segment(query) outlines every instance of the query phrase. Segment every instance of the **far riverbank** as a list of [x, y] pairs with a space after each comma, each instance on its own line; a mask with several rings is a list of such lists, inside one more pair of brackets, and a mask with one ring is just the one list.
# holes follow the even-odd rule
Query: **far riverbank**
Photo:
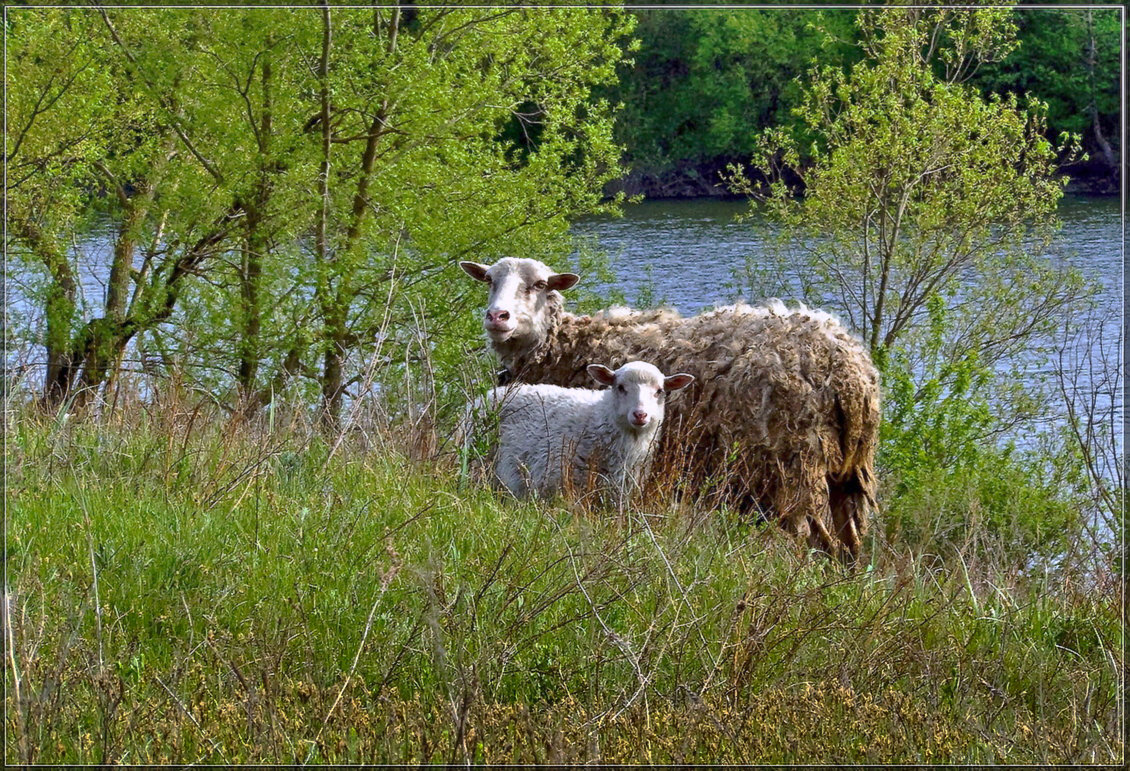
[[[622, 191], [632, 197], [641, 196], [646, 200], [666, 199], [731, 198], [733, 194], [723, 183], [723, 176], [729, 164], [749, 161], [740, 159], [718, 158], [700, 162], [679, 161], [675, 166], [663, 169], [641, 165], [631, 169], [626, 176], [607, 185], [604, 191], [610, 196]], [[1120, 176], [1118, 167], [1110, 169], [1097, 158], [1064, 169], [1064, 173], [1071, 177], [1066, 191], [1071, 194], [1116, 196], [1120, 194]]]

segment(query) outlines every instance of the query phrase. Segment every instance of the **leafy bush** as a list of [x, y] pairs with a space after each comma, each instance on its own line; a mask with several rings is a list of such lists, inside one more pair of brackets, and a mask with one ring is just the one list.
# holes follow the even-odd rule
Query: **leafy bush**
[[885, 384], [885, 401], [878, 463], [885, 478], [883, 526], [889, 541], [919, 552], [971, 554], [1013, 566], [1025, 566], [1032, 558], [1061, 556], [1079, 532], [1080, 507], [1065, 489], [1051, 482], [1044, 473], [1046, 464], [1034, 448], [1021, 452], [1013, 441], [1000, 442], [1005, 414], [1026, 413], [1034, 408], [1029, 393], [998, 390], [994, 371], [980, 363], [976, 350], [955, 358], [944, 355], [947, 325], [944, 301], [936, 296], [929, 304], [929, 322], [913, 359], [903, 347], [878, 356]]

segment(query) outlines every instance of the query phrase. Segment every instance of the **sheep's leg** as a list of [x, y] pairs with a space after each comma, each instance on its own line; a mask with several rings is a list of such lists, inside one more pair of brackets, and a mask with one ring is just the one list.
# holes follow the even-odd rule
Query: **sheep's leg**
[[494, 474], [496, 479], [515, 496], [521, 498], [527, 497], [534, 491], [528, 467], [525, 463], [507, 453], [495, 466]]
[[844, 549], [849, 560], [853, 562], [859, 558], [862, 550], [862, 533], [866, 523], [867, 511], [867, 497], [857, 477], [853, 475], [843, 482], [836, 482], [829, 480], [829, 501], [836, 537]]
[[783, 527], [800, 539], [806, 540], [811, 547], [821, 550], [834, 557], [840, 556], [840, 548], [829, 532], [826, 523], [829, 512], [829, 488], [826, 476], [821, 466], [802, 457], [788, 467], [778, 467], [782, 471], [780, 483], [774, 494], [774, 504]]
[[838, 555], [839, 551], [827, 528], [821, 518], [808, 515], [792, 516], [782, 518], [780, 522], [783, 529], [791, 535], [797, 543], [805, 543], [810, 548], [822, 551], [832, 556]]
[[746, 521], [752, 524], [761, 525], [770, 521], [771, 517], [767, 510], [767, 505], [763, 503], [764, 496], [757, 496], [750, 492], [742, 485], [734, 485], [730, 487], [728, 500], [735, 501], [735, 507], [739, 515]]
[[869, 502], [873, 500], [873, 494], [867, 481], [867, 472], [856, 469], [840, 482], [828, 478], [828, 502], [832, 509], [832, 520], [836, 529], [836, 536], [848, 553], [852, 562], [858, 559], [863, 550], [863, 535], [867, 528]]
[[810, 531], [809, 542], [812, 547], [822, 551], [833, 557], [842, 557], [841, 550], [829, 532], [824, 522], [822, 517], [810, 515], [807, 517], [810, 527]]

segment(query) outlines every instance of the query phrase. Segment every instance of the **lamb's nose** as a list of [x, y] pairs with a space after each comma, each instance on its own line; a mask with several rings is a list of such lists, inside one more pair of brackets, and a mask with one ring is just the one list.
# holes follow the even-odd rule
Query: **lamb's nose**
[[497, 311], [488, 311], [486, 313], [486, 318], [488, 322], [495, 323], [508, 320], [510, 316], [509, 312], [505, 310]]
[[637, 410], [632, 413], [632, 416], [635, 422], [642, 425], [647, 419], [648, 415], [645, 411]]

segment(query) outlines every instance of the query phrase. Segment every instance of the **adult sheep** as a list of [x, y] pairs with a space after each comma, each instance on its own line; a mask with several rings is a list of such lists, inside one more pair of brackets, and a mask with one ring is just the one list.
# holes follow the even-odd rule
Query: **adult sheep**
[[592, 315], [574, 315], [564, 310], [562, 294], [580, 279], [573, 273], [556, 273], [538, 260], [505, 257], [491, 266], [461, 261], [460, 267], [474, 279], [491, 285], [483, 323], [489, 342], [505, 368], [502, 379], [580, 387], [587, 380], [586, 364], [595, 361], [621, 363], [635, 359], [647, 360], [665, 372], [687, 372], [696, 378], [683, 397], [671, 405], [656, 458], [659, 465], [674, 466], [695, 498], [730, 503], [744, 512], [761, 511], [814, 546], [849, 561], [859, 557], [870, 508], [875, 506], [874, 456], [879, 430], [879, 376], [865, 348], [830, 314], [801, 306], [791, 310], [778, 301], [759, 307], [738, 303], [685, 319], [673, 310], [634, 311], [620, 307]]

